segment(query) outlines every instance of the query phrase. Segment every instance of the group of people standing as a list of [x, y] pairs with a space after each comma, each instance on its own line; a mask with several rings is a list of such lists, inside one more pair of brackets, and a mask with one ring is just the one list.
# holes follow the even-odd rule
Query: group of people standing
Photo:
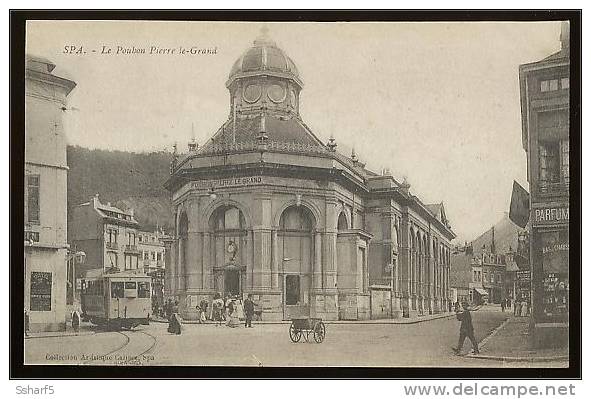
[[529, 314], [529, 303], [526, 299], [519, 298], [512, 303], [511, 298], [505, 298], [500, 302], [502, 312], [505, 312], [505, 310], [513, 305], [514, 316], [521, 317], [527, 317]]
[[[210, 307], [209, 302], [204, 298], [196, 307], [199, 317], [199, 323], [205, 323], [209, 320], [216, 322], [216, 326], [221, 325], [225, 322], [226, 326], [234, 328], [239, 326], [242, 320], [244, 320], [244, 326], [252, 329], [252, 321], [255, 314], [255, 305], [252, 294], [248, 294], [247, 298], [243, 301], [237, 296], [227, 296], [223, 298], [220, 293], [216, 293]], [[164, 311], [169, 323], [168, 332], [176, 334], [181, 334], [181, 321], [178, 308], [178, 300], [173, 303], [172, 299], [169, 299], [164, 306]]]
[[529, 303], [527, 300], [523, 299], [518, 299], [514, 304], [514, 316], [521, 317], [525, 317], [529, 316]]
[[[254, 303], [252, 298], [252, 294], [248, 294], [248, 296], [244, 301], [240, 300], [238, 296], [229, 296], [222, 298], [221, 294], [216, 293], [213, 300], [209, 319], [216, 322], [216, 325], [221, 325], [225, 320], [227, 327], [237, 327], [240, 323], [241, 319], [245, 320], [245, 327], [252, 327], [252, 321], [254, 314]], [[207, 319], [207, 313], [208, 305], [207, 301], [203, 300], [198, 307], [200, 312], [200, 322], [205, 322]]]

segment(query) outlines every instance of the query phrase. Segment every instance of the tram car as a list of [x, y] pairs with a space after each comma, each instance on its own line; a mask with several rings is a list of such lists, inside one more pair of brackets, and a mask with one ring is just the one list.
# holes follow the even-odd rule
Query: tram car
[[89, 271], [82, 282], [81, 304], [82, 310], [82, 318], [87, 321], [110, 330], [125, 329], [131, 329], [139, 325], [148, 325], [151, 311], [151, 276], [123, 272], [107, 273], [100, 272]]

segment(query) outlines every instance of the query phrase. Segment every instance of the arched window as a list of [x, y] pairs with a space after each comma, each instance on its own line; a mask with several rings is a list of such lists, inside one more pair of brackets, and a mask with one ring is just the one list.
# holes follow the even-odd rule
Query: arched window
[[230, 263], [234, 263], [245, 267], [246, 241], [247, 230], [245, 219], [243, 214], [236, 206], [221, 206], [214, 211], [209, 220], [209, 229], [213, 234], [212, 239], [213, 261], [215, 266], [220, 267]]
[[212, 215], [209, 222], [211, 230], [215, 232], [236, 231], [245, 230], [246, 226], [245, 220], [241, 211], [237, 208], [233, 206], [224, 206], [217, 208]]
[[348, 224], [346, 216], [344, 211], [343, 211], [339, 214], [337, 227], [338, 231], [348, 230]]
[[311, 212], [305, 206], [291, 206], [284, 210], [280, 218], [278, 234], [278, 246], [280, 269], [284, 276], [282, 281], [286, 305], [297, 305], [305, 302], [304, 294], [311, 289], [312, 280], [311, 276], [313, 259], [313, 232], [315, 220]]

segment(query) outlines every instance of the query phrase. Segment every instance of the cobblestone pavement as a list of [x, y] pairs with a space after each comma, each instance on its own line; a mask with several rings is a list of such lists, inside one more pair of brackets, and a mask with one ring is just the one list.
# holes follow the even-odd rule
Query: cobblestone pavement
[[[179, 336], [167, 333], [167, 324], [153, 323], [149, 326], [139, 326], [137, 331], [103, 332], [74, 336], [31, 338], [25, 341], [25, 358], [27, 364], [158, 365], [233, 365], [256, 366], [319, 366], [454, 367], [568, 367], [568, 362], [508, 363], [454, 356], [450, 347], [457, 345], [459, 322], [453, 318], [443, 318], [416, 324], [328, 324], [324, 343], [291, 343], [287, 324], [256, 325], [252, 328], [192, 324], [184, 325], [183, 333]], [[479, 342], [506, 319], [506, 315], [500, 312], [483, 310], [473, 313], [476, 335]], [[464, 351], [470, 350], [466, 341]]]

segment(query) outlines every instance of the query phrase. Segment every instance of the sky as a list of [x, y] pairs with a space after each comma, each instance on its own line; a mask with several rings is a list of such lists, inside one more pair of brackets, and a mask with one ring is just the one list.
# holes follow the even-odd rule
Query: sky
[[[518, 65], [539, 60], [560, 49], [560, 22], [479, 22], [475, 23], [266, 23], [270, 37], [295, 61], [304, 84], [300, 99], [300, 114], [312, 131], [325, 142], [333, 135], [341, 152], [350, 155], [352, 147], [366, 167], [377, 172], [387, 167], [397, 180], [407, 179], [413, 193], [425, 203], [444, 203], [447, 216], [460, 242], [475, 238], [494, 224], [508, 211], [513, 179], [527, 188], [526, 154], [522, 147]], [[229, 116], [229, 96], [225, 84], [232, 65], [259, 35], [263, 24], [238, 22], [225, 23], [133, 21], [29, 21], [27, 27], [27, 53], [48, 58], [56, 64], [55, 74], [74, 80], [78, 85], [70, 95], [64, 122], [70, 145], [139, 152], [171, 149], [175, 141], [184, 150], [193, 132], [198, 143], [206, 142]], [[126, 48], [175, 48], [175, 54], [115, 54], [118, 46]], [[178, 48], [216, 49], [216, 55], [178, 54]], [[83, 50], [81, 54], [65, 52], [65, 46]], [[111, 54], [102, 54], [103, 47], [112, 49]]]

